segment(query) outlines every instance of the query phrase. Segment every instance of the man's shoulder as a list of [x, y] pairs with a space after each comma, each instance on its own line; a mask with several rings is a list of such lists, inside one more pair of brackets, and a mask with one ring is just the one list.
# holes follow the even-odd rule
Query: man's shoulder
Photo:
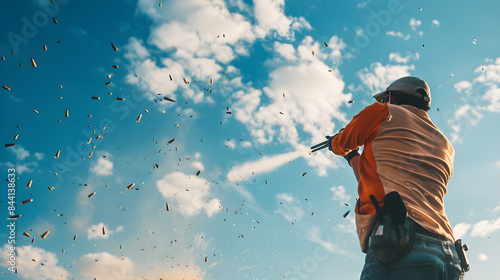
[[388, 104], [384, 103], [384, 104], [377, 102], [374, 103], [366, 107], [361, 111], [362, 113], [373, 114], [380, 113], [388, 110]]

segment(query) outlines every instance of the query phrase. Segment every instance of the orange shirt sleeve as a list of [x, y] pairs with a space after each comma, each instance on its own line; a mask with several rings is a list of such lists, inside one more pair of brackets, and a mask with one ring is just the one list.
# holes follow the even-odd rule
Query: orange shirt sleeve
[[376, 136], [378, 130], [383, 121], [387, 119], [389, 112], [387, 104], [382, 104], [378, 102], [368, 106], [355, 116], [353, 118], [351, 122], [344, 128], [343, 132], [332, 139], [332, 151], [338, 155], [343, 156], [363, 145], [373, 140]]

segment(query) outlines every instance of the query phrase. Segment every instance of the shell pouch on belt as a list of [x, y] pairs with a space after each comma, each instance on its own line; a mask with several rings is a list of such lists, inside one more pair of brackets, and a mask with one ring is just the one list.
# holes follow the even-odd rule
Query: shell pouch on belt
[[407, 217], [407, 210], [399, 194], [396, 191], [386, 194], [383, 199], [385, 205], [381, 208], [374, 196], [370, 194], [370, 198], [376, 209], [377, 215], [377, 222], [373, 228], [368, 240], [368, 245], [379, 262], [384, 263], [390, 263], [400, 259], [408, 253], [412, 248], [415, 235], [413, 221]]

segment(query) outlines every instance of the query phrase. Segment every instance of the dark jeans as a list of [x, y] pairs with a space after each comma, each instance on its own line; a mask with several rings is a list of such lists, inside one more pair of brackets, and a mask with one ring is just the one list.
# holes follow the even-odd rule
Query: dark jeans
[[459, 280], [463, 279], [457, 253], [453, 242], [443, 237], [438, 237], [416, 233], [413, 247], [411, 251], [401, 259], [388, 265], [384, 265], [379, 262], [369, 248], [366, 255], [365, 263], [360, 280], [397, 280], [401, 279], [406, 280]]

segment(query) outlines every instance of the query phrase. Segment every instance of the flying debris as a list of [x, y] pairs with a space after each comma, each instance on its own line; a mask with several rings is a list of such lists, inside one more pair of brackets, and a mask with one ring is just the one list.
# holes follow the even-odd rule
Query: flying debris
[[186, 78], [183, 78], [183, 81], [186, 82], [184, 83], [189, 85], [190, 83], [190, 81], [187, 81]]
[[90, 194], [89, 193], [88, 198], [92, 198], [96, 193], [94, 192]]
[[69, 110], [67, 109], [66, 108], [65, 117], [69, 117]]
[[200, 170], [196, 172], [196, 176], [199, 176], [201, 172], [201, 170]]
[[227, 114], [232, 114], [231, 109], [230, 111], [230, 107], [227, 107], [226, 115]]
[[213, 78], [210, 78], [210, 84], [213, 84]]
[[174, 138], [170, 140], [169, 141], [167, 144], [168, 145], [172, 144], [176, 139]]
[[205, 256], [205, 262], [208, 262], [208, 258], [209, 257]]
[[349, 100], [348, 103], [351, 104], [355, 102], [353, 100]]
[[74, 235], [74, 236], [73, 240], [76, 241], [77, 237], [77, 235]]
[[51, 231], [46, 231], [45, 233], [41, 235], [41, 239], [45, 239], [48, 235], [50, 232]]
[[346, 218], [350, 212], [350, 210], [349, 210], [343, 214], [343, 217]]
[[170, 209], [168, 202], [166, 202], [166, 210], [167, 212], [171, 210]]
[[8, 143], [4, 145], [6, 146], [4, 147], [9, 147], [17, 145], [14, 143]]
[[303, 177], [308, 173], [306, 172], [305, 172], [300, 175]]
[[39, 112], [40, 111], [34, 110], [34, 112], [38, 114]]
[[118, 100], [123, 101], [124, 99], [125, 98], [117, 97], [116, 96], [116, 100]]
[[159, 7], [161, 8], [162, 7], [162, 3], [159, 3]]
[[120, 67], [117, 65], [113, 65], [111, 66], [115, 69], [118, 69]]
[[32, 237], [31, 236], [28, 232], [25, 232], [22, 234], [28, 237]]
[[103, 225], [102, 230], [103, 235], [106, 235], [105, 227]]
[[324, 43], [326, 47], [328, 47], [328, 43], [325, 41]]
[[128, 186], [125, 188], [128, 190], [132, 189], [135, 185], [135, 183], [133, 183]]
[[8, 91], [12, 90], [8, 87], [4, 85], [3, 88], [6, 90], [10, 90]]
[[47, 47], [44, 43], [43, 47], [45, 51], [47, 51]]
[[174, 99], [164, 96], [163, 99], [171, 102], [176, 102]]
[[17, 214], [19, 215], [10, 216], [9, 220], [10, 219], [16, 219], [22, 216], [23, 215]]
[[27, 199], [29, 200], [25, 200], [21, 202], [21, 205], [24, 205], [28, 203], [33, 201], [33, 199]]
[[53, 16], [53, 22], [56, 24], [58, 24], [57, 18], [56, 20]]
[[477, 44], [477, 39], [475, 37], [473, 40], [473, 44]]
[[100, 100], [100, 97], [92, 96], [92, 99], [96, 100]]
[[106, 82], [105, 85], [106, 86], [110, 85], [112, 82], [110, 81], [108, 82]]
[[173, 81], [173, 78], [171, 74], [169, 74], [170, 81]]
[[139, 75], [137, 74], [134, 75], [137, 77], [139, 77]]
[[31, 188], [31, 187], [33, 180], [30, 180], [27, 185], [26, 188]]
[[118, 49], [111, 41], [111, 45], [114, 51], [118, 51]]
[[142, 114], [140, 114], [137, 119], [136, 122], [139, 123], [142, 117]]
[[55, 156], [53, 157], [57, 159], [58, 157], [59, 159], [60, 154], [60, 150], [58, 150]]
[[31, 57], [31, 62], [33, 67], [37, 67], [37, 65], [34, 59], [32, 58]]

